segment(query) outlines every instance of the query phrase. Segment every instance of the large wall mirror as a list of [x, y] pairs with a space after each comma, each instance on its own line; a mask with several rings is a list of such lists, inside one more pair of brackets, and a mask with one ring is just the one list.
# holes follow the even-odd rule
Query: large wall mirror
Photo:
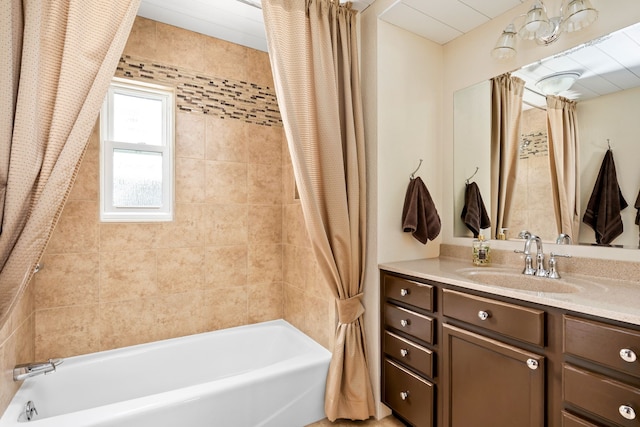
[[[597, 245], [595, 231], [582, 220], [605, 155], [610, 148], [615, 165], [617, 179], [621, 193], [628, 205], [621, 213], [623, 233], [608, 243], [598, 245], [638, 249], [640, 244], [640, 229], [635, 223], [638, 210], [635, 205], [640, 191], [640, 23], [511, 72], [526, 82], [523, 94], [518, 146], [517, 179], [510, 200], [511, 209], [508, 222], [504, 224], [507, 240], [517, 239], [520, 230], [527, 230], [540, 236], [545, 241], [556, 243], [559, 235], [552, 192], [552, 178], [549, 146], [547, 105], [546, 94], [552, 94], [576, 101], [578, 161], [576, 167], [579, 228], [570, 239], [572, 244]], [[473, 181], [477, 184], [488, 212], [497, 196], [492, 193], [491, 175], [492, 163], [491, 147], [492, 93], [491, 81], [486, 81], [454, 93], [454, 237], [468, 237], [473, 236], [460, 217], [464, 204], [466, 183]], [[483, 233], [494, 238], [498, 231], [494, 228]], [[565, 164], [566, 171], [575, 165]], [[544, 87], [545, 81], [552, 84]]]

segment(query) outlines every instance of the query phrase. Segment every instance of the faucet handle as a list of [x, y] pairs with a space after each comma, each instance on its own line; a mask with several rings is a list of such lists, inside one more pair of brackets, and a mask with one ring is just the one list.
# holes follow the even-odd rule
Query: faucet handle
[[558, 279], [561, 277], [558, 272], [557, 269], [556, 264], [557, 262], [555, 258], [558, 257], [571, 258], [571, 256], [566, 254], [559, 254], [551, 252], [550, 254], [549, 265], [548, 277], [552, 279]]

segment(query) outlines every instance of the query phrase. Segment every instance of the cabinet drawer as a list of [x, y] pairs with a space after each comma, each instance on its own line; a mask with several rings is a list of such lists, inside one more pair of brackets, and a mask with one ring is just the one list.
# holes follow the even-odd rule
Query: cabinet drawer
[[579, 417], [573, 415], [565, 411], [562, 411], [562, 427], [598, 427], [597, 425], [587, 421]]
[[494, 300], [444, 289], [443, 294], [443, 315], [456, 319], [520, 340], [540, 346], [544, 346], [544, 325], [545, 315], [544, 311], [519, 306]]
[[408, 366], [426, 376], [433, 378], [433, 352], [428, 349], [396, 335], [385, 330], [384, 335], [383, 347], [386, 355], [399, 361], [403, 364]]
[[[563, 368], [563, 398], [566, 403], [572, 404], [588, 412], [608, 420], [620, 426], [640, 426], [640, 389], [636, 388], [589, 371], [565, 364]], [[633, 414], [627, 414], [627, 419], [621, 414], [625, 411], [635, 413], [635, 417], [631, 420]]]
[[429, 311], [433, 311], [433, 296], [434, 290], [433, 286], [428, 285], [389, 275], [384, 275], [384, 295], [386, 298], [398, 301], [418, 307]]
[[640, 332], [629, 329], [565, 315], [564, 320], [564, 352], [605, 365], [614, 369], [640, 377]]
[[387, 303], [384, 309], [384, 319], [385, 327], [392, 328], [417, 338], [427, 343], [432, 344], [433, 340], [434, 323], [433, 319], [415, 312]]
[[384, 402], [388, 405], [396, 412], [416, 427], [428, 427], [433, 425], [433, 418], [434, 385], [417, 376], [394, 362], [387, 359], [384, 363], [384, 377], [385, 385], [383, 393]]

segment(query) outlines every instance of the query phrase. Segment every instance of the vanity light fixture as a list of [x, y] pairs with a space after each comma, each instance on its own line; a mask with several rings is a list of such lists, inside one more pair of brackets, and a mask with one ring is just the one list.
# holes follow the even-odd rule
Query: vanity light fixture
[[552, 74], [544, 77], [537, 81], [535, 84], [545, 95], [557, 95], [560, 93], [570, 89], [573, 84], [578, 80], [581, 74], [579, 72], [572, 71], [568, 72], [561, 72]]
[[557, 40], [562, 32], [569, 32], [578, 31], [592, 24], [598, 18], [598, 12], [591, 4], [590, 0], [561, 0], [560, 15], [549, 17], [547, 8], [542, 0], [533, 0], [532, 6], [527, 13], [516, 17], [505, 29], [499, 38], [492, 52], [492, 56], [497, 59], [508, 59], [514, 57], [517, 53], [515, 48], [517, 36], [526, 40], [534, 40], [540, 45], [548, 45]]

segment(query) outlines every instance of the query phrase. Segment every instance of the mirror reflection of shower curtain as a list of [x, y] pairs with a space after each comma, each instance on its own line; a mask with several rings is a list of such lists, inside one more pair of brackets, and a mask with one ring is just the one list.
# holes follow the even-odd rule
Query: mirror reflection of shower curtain
[[522, 115], [522, 100], [525, 82], [519, 78], [508, 73], [492, 78], [492, 98], [491, 173], [491, 221], [493, 225], [493, 237], [497, 239], [497, 234], [501, 228], [508, 228], [511, 204], [516, 183], [520, 136], [520, 123]]
[[558, 233], [568, 234], [575, 242], [578, 237], [580, 223], [579, 152], [579, 141], [576, 108], [576, 102], [562, 97], [554, 96], [547, 96], [547, 124], [552, 191], [556, 217], [556, 221]]

